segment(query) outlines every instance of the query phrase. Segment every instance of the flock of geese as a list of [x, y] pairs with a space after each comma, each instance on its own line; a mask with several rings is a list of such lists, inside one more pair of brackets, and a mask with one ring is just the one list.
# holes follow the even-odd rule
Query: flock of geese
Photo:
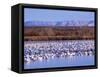
[[93, 40], [89, 40], [85, 41], [87, 40], [84, 40], [80, 41], [82, 40], [76, 41], [72, 40], [70, 41], [35, 41], [25, 42], [24, 49], [24, 62], [31, 63], [29, 62], [41, 61], [45, 61], [56, 58], [66, 58], [76, 56], [91, 56], [95, 54], [94, 42]]

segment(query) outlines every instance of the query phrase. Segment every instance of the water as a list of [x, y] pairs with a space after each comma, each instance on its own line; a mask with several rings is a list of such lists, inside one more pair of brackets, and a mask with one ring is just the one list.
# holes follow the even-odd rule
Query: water
[[94, 41], [92, 40], [69, 40], [67, 41], [37, 41], [25, 42], [24, 49], [24, 58], [25, 56], [24, 61], [25, 61], [24, 64], [24, 69], [30, 69], [45, 68], [60, 67], [66, 67], [79, 66], [83, 66], [94, 65], [95, 62], [94, 57], [95, 51], [94, 53], [95, 48], [94, 45]]
[[52, 67], [50, 68], [55, 67], [68, 67], [77, 66], [81, 66], [94, 65], [94, 56], [74, 56], [76, 57], [62, 58], [57, 58], [46, 61], [41, 61], [43, 62], [39, 61], [35, 62], [25, 63], [24, 68], [25, 69], [29, 69], [42, 68], [48, 68]]

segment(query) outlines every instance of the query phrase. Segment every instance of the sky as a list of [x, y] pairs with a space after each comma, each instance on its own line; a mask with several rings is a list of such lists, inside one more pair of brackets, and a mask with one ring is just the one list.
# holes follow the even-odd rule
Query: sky
[[84, 11], [78, 11], [64, 10], [59, 10], [45, 9], [38, 9], [28, 8], [24, 8], [24, 22], [35, 21], [42, 21], [49, 22], [47, 21], [51, 22], [54, 21], [52, 22], [63, 21], [92, 21], [90, 20], [94, 21], [94, 12]]

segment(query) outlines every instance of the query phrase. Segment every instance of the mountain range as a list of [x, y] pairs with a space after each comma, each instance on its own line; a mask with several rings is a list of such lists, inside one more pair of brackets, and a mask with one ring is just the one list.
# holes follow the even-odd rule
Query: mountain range
[[30, 21], [24, 22], [24, 26], [94, 26], [94, 21], [90, 20], [92, 21], [55, 21], [57, 22], [49, 21]]

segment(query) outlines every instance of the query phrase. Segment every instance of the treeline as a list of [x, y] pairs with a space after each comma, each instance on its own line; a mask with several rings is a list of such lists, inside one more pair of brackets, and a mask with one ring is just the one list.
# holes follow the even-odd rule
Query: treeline
[[65, 27], [67, 28], [63, 27], [65, 28], [55, 27], [50, 27], [52, 28], [48, 27], [42, 28], [43, 27], [38, 28], [40, 27], [34, 27], [30, 28], [24, 28], [24, 40], [66, 40], [70, 39], [71, 40], [76, 39], [74, 40], [81, 39], [94, 39], [95, 37], [94, 38], [95, 34], [95, 30], [94, 27], [80, 27], [82, 28], [78, 27]]

